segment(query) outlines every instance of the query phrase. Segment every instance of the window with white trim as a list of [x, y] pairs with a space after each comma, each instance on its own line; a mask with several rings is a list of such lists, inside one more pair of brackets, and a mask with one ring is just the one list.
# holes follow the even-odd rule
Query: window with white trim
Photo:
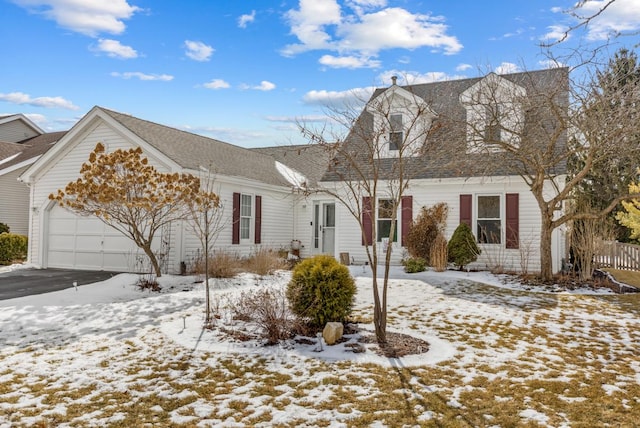
[[[377, 242], [382, 242], [383, 238], [389, 238], [390, 236], [394, 207], [393, 200], [389, 199], [378, 199], [377, 220]], [[395, 232], [393, 238], [388, 241], [397, 242], [398, 231], [397, 226], [397, 218], [394, 222], [395, 226]]]
[[251, 240], [251, 228], [253, 217], [253, 212], [252, 205], [253, 199], [251, 195], [246, 194], [242, 194], [240, 204], [240, 240]]
[[501, 197], [498, 195], [477, 195], [476, 209], [477, 239], [479, 243], [486, 244], [500, 244], [502, 231], [501, 204]]
[[397, 151], [401, 149], [403, 141], [404, 134], [403, 123], [403, 118], [402, 114], [391, 114], [389, 117], [390, 132], [389, 133], [389, 151]]

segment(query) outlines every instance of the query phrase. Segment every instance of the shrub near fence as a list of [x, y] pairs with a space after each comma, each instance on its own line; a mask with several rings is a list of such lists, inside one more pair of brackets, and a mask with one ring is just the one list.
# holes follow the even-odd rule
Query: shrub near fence
[[2, 233], [0, 236], [0, 264], [9, 264], [17, 260], [24, 260], [27, 255], [27, 244], [28, 240], [26, 236], [8, 233]]

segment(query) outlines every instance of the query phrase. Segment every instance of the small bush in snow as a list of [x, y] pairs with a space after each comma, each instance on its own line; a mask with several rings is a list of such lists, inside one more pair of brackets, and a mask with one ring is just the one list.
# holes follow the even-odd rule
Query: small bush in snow
[[311, 325], [320, 327], [331, 321], [340, 322], [344, 321], [351, 312], [356, 291], [355, 283], [347, 267], [341, 264], [331, 256], [325, 255], [319, 255], [301, 262], [293, 269], [292, 278], [287, 287], [287, 296], [293, 312], [297, 315], [309, 321]]
[[461, 271], [465, 265], [466, 265], [477, 260], [477, 258], [481, 251], [478, 247], [470, 227], [465, 223], [461, 223], [456, 229], [449, 242], [447, 247], [448, 253], [448, 260], [458, 266]]
[[27, 236], [8, 233], [0, 233], [0, 264], [9, 264], [15, 261], [24, 260], [27, 255], [28, 241]]
[[422, 258], [409, 258], [402, 261], [403, 266], [406, 273], [416, 273], [424, 271], [426, 268], [426, 261]]

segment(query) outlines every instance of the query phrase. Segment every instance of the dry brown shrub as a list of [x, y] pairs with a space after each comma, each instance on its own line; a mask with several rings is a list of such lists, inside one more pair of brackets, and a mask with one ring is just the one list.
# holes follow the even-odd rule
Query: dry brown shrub
[[448, 262], [448, 257], [447, 246], [448, 242], [442, 233], [438, 233], [435, 238], [432, 244], [431, 248], [430, 257], [431, 265], [436, 271], [441, 272], [446, 270]]
[[[241, 260], [237, 254], [221, 250], [219, 251], [215, 251], [209, 258], [208, 268], [209, 272], [209, 277], [214, 278], [231, 278], [241, 271], [242, 267]], [[203, 256], [196, 256], [193, 261], [191, 267], [192, 274], [203, 275], [205, 272], [205, 264]]]
[[260, 275], [268, 275], [273, 273], [274, 271], [287, 268], [286, 261], [281, 258], [277, 250], [270, 249], [263, 247], [259, 247], [254, 251], [250, 257], [245, 260], [244, 266], [247, 271]]
[[421, 211], [417, 218], [413, 221], [407, 236], [407, 248], [410, 255], [415, 258], [422, 258], [427, 261], [428, 265], [432, 266], [431, 255], [431, 249], [439, 234], [443, 234], [446, 226], [446, 222], [448, 215], [448, 204], [441, 202], [429, 207], [422, 207]]

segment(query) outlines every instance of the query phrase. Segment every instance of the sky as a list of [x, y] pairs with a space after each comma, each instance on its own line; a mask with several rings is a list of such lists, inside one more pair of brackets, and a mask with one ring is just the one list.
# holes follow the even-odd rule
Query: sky
[[[573, 5], [573, 0], [447, 1], [423, 0], [244, 0], [240, 1], [60, 0], [0, 0], [0, 114], [23, 113], [46, 131], [68, 130], [95, 105], [245, 147], [258, 147], [305, 143], [296, 123], [323, 123], [327, 106], [358, 98], [366, 101], [374, 87], [390, 86], [393, 74], [400, 77], [398, 84], [475, 77], [490, 72], [505, 73], [549, 67], [539, 43], [555, 40], [577, 21], [565, 12]], [[640, 0], [617, 0], [583, 31], [572, 33], [562, 48], [580, 43], [601, 44], [613, 31], [632, 32], [640, 30]], [[588, 0], [581, 13], [588, 14], [599, 9], [605, 0]], [[616, 47], [637, 43], [637, 37], [616, 39]]]

